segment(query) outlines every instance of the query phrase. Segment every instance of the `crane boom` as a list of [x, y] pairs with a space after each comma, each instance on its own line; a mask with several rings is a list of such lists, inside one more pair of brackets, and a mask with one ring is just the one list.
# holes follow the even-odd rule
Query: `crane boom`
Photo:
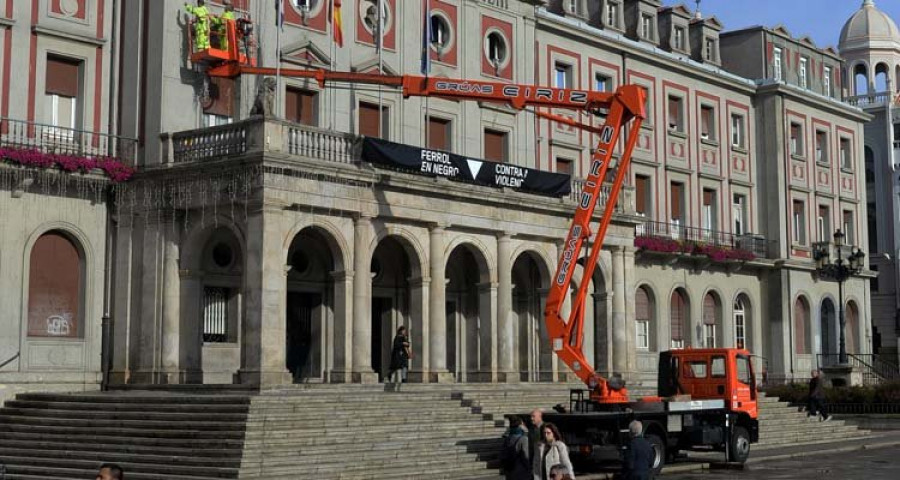
[[[580, 195], [574, 219], [568, 233], [555, 275], [551, 282], [546, 302], [545, 319], [552, 349], [592, 391], [592, 399], [602, 403], [615, 403], [627, 401], [627, 391], [623, 388], [613, 388], [608, 380], [597, 374], [583, 352], [584, 301], [608, 229], [645, 113], [645, 90], [635, 85], [622, 85], [614, 93], [544, 87], [496, 82], [403, 75], [387, 75], [314, 69], [279, 69], [277, 73], [282, 76], [315, 80], [322, 89], [333, 83], [365, 84], [385, 86], [400, 89], [404, 97], [432, 97], [505, 103], [517, 109], [529, 107], [551, 111], [534, 110], [536, 115], [596, 134], [601, 138], [591, 158], [589, 172]], [[232, 60], [212, 63], [207, 70], [208, 75], [216, 77], [235, 77], [243, 74], [258, 75], [275, 75], [277, 69], [260, 67]], [[584, 246], [590, 240], [590, 249], [569, 315], [564, 319], [561, 313], [562, 303], [569, 292], [574, 270]], [[565, 115], [554, 113], [551, 109], [569, 109], [607, 116], [602, 128], [581, 123]], [[592, 222], [602, 185], [611, 177], [609, 196], [592, 237]], [[627, 124], [629, 133], [620, 156], [612, 168], [614, 151], [623, 129]]]

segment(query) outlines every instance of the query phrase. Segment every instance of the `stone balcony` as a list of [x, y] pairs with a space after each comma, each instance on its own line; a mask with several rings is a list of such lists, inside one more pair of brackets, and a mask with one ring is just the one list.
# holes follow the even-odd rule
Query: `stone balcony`
[[[174, 167], [194, 165], [231, 158], [274, 155], [328, 163], [329, 168], [343, 168], [355, 170], [362, 168], [388, 174], [395, 173], [410, 175], [412, 179], [423, 175], [407, 171], [399, 171], [380, 165], [374, 165], [362, 160], [361, 155], [362, 136], [268, 118], [255, 117], [225, 125], [193, 130], [162, 134], [162, 167]], [[624, 186], [620, 192], [616, 210], [617, 216], [635, 217], [634, 187]], [[585, 179], [575, 178], [571, 180], [571, 192], [561, 200], [553, 199], [535, 194], [526, 194], [537, 202], [575, 202], [583, 190]], [[603, 184], [597, 206], [603, 208], [609, 196], [611, 186]], [[477, 186], [489, 190], [498, 190], [497, 188]]]

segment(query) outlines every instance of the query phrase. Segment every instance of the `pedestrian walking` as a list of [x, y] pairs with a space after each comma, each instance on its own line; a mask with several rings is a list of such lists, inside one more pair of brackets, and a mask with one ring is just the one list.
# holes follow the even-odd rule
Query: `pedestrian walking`
[[[533, 460], [533, 480], [554, 480], [550, 475], [551, 468], [556, 465], [560, 465], [565, 468], [570, 472], [575, 472], [570, 460], [567, 446], [563, 443], [561, 434], [556, 426], [552, 423], [542, 423], [541, 430], [543, 441], [539, 446], [537, 455]], [[570, 474], [574, 479], [574, 474]]]
[[116, 464], [110, 463], [106, 463], [101, 465], [95, 478], [95, 480], [124, 480], [124, 472], [122, 468]]
[[514, 416], [509, 418], [510, 424], [509, 428], [505, 434], [502, 449], [500, 455], [502, 469], [507, 480], [531, 480], [532, 476], [531, 460], [532, 456], [532, 451], [528, 433], [521, 418], [517, 416]]
[[825, 402], [824, 384], [819, 370], [812, 370], [809, 386], [807, 417], [816, 417], [821, 421], [830, 421], [833, 417], [827, 413]]
[[649, 480], [652, 476], [652, 469], [654, 458], [654, 453], [652, 445], [643, 437], [643, 427], [640, 421], [635, 420], [629, 423], [629, 433], [631, 438], [624, 452], [622, 475], [623, 480]]
[[411, 345], [407, 334], [407, 330], [405, 326], [400, 326], [398, 329], [392, 345], [391, 356], [389, 371], [389, 381], [393, 382], [395, 391], [399, 392], [401, 387], [401, 383], [406, 381], [410, 359], [412, 355], [411, 350]]
[[197, 0], [197, 7], [185, 2], [184, 7], [188, 13], [193, 15], [195, 18], [193, 26], [194, 30], [194, 47], [195, 51], [204, 50], [210, 48], [210, 13], [205, 4], [205, 0]]
[[543, 424], [542, 415], [542, 410], [538, 409], [531, 410], [530, 417], [531, 423], [529, 427], [529, 438], [532, 451], [532, 458], [534, 458], [538, 453], [539, 446], [543, 441], [541, 430]]

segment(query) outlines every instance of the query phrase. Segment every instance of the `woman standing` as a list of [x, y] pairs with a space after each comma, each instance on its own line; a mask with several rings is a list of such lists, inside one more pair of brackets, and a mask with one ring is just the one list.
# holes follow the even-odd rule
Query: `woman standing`
[[574, 480], [574, 470], [569, 457], [567, 446], [563, 442], [558, 428], [552, 423], [547, 422], [541, 426], [542, 437], [543, 441], [537, 449], [537, 454], [534, 458], [533, 468], [534, 480], [552, 480], [550, 473], [551, 468], [556, 465], [560, 465], [566, 468], [571, 474], [572, 479]]
[[394, 391], [400, 392], [401, 382], [405, 381], [408, 372], [409, 360], [411, 356], [410, 343], [405, 326], [400, 326], [393, 341], [391, 356], [389, 378], [394, 384]]

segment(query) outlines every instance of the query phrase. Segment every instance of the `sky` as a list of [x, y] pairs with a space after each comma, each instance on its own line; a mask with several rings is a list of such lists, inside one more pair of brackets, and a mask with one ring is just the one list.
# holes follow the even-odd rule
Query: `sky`
[[[837, 46], [841, 29], [850, 16], [861, 7], [863, 0], [701, 0], [700, 9], [704, 17], [715, 16], [724, 24], [724, 30], [734, 30], [756, 25], [774, 27], [781, 22], [796, 39], [808, 34], [819, 47]], [[896, 23], [900, 24], [900, 0], [875, 0], [875, 7], [888, 14]], [[696, 5], [694, 0], [663, 0], [663, 5], [675, 5], [682, 2], [693, 11]]]

